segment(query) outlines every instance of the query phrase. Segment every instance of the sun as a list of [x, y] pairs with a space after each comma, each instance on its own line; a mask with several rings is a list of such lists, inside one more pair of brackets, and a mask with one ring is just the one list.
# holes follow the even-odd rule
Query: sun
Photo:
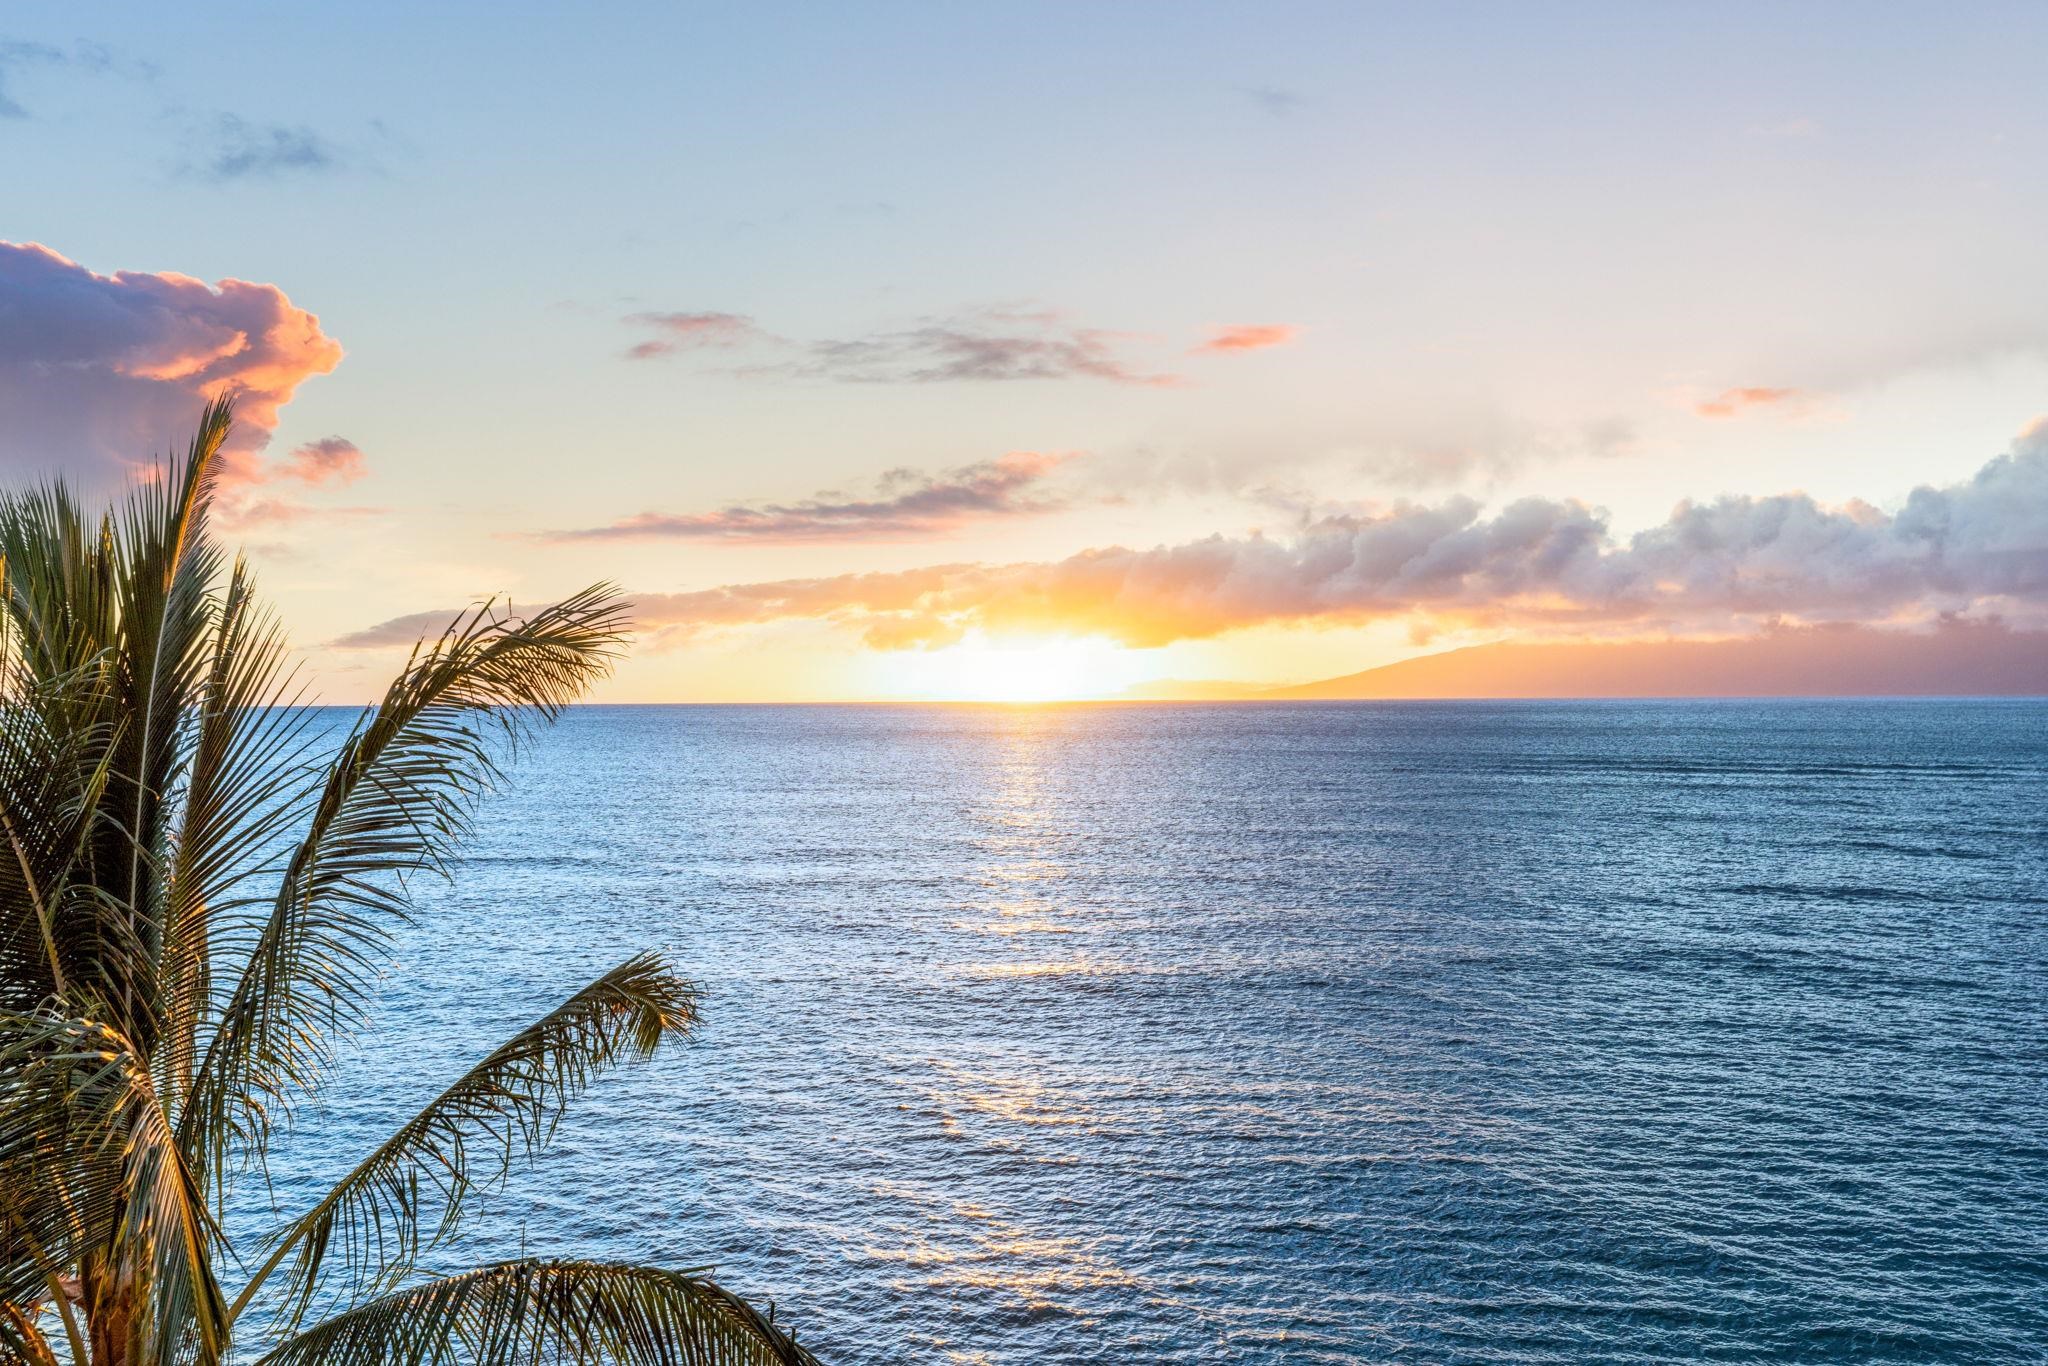
[[1127, 650], [1098, 639], [1062, 638], [991, 640], [976, 636], [946, 648], [904, 657], [898, 664], [903, 694], [932, 700], [1019, 703], [1040, 703], [1114, 696], [1142, 674]]

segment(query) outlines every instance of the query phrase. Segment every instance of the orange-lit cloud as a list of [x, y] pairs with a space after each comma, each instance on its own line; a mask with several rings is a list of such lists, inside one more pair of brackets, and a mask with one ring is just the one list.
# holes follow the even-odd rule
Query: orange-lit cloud
[[1193, 349], [1193, 354], [1228, 354], [1265, 349], [1290, 343], [1297, 336], [1297, 329], [1291, 325], [1279, 324], [1260, 325], [1236, 325], [1217, 328], [1208, 339]]
[[[1605, 514], [1583, 502], [1525, 498], [1488, 515], [1469, 497], [1316, 520], [1289, 538], [1216, 536], [1153, 549], [1096, 548], [1053, 562], [945, 564], [910, 570], [732, 584], [695, 591], [636, 594], [636, 620], [660, 645], [719, 630], [810, 620], [852, 631], [874, 650], [941, 647], [978, 634], [1094, 636], [1141, 649], [1272, 624], [1337, 625], [1403, 617], [1441, 624], [1570, 631], [1594, 627], [1726, 632], [1774, 621], [1893, 623], [1990, 612], [2026, 628], [2048, 624], [2048, 421], [2044, 420], [1968, 479], [1945, 487], [1920, 486], [1894, 514], [1860, 501], [1830, 508], [1801, 493], [1680, 503], [1667, 520], [1622, 542], [1610, 534]], [[333, 642], [347, 648], [409, 643], [421, 624], [453, 616], [448, 609], [389, 620]]]
[[876, 497], [858, 500], [827, 494], [792, 504], [741, 504], [710, 512], [683, 514], [642, 513], [604, 526], [548, 533], [549, 540], [676, 538], [721, 538], [768, 542], [895, 539], [945, 534], [972, 522], [1045, 513], [1067, 506], [1065, 500], [1044, 490], [1045, 480], [1068, 456], [1020, 451], [932, 476], [901, 468], [884, 475]]
[[1094, 635], [1145, 648], [1271, 623], [1354, 623], [1419, 614], [1446, 623], [1568, 629], [1599, 623], [1723, 630], [1776, 619], [1883, 622], [1989, 609], [2027, 625], [2048, 619], [2048, 427], [2036, 426], [1966, 482], [1916, 489], [1895, 514], [1861, 503], [1827, 508], [1803, 493], [1682, 503], [1666, 521], [1621, 542], [1610, 536], [1604, 515], [1583, 503], [1528, 498], [1485, 517], [1478, 502], [1460, 497], [1434, 506], [1402, 504], [1375, 515], [1325, 517], [1288, 539], [1219, 536], [1146, 550], [1099, 548], [1051, 563], [940, 566], [919, 570], [732, 585], [695, 592], [641, 595], [639, 620], [676, 638], [706, 630], [798, 619], [823, 620], [853, 629], [873, 648], [943, 645], [968, 633]]
[[1694, 411], [1699, 416], [1712, 419], [1727, 419], [1761, 408], [1783, 408], [1801, 403], [1806, 397], [1803, 391], [1791, 388], [1741, 387], [1726, 390], [1714, 397], [1694, 403]]
[[[704, 632], [807, 620], [855, 631], [870, 649], [944, 647], [970, 634], [1097, 636], [1131, 647], [1154, 647], [1272, 623], [1355, 624], [1402, 616], [1455, 625], [1582, 631], [1592, 626], [1724, 632], [1776, 620], [1895, 622], [1991, 611], [2023, 626], [2048, 624], [2048, 427], [2037, 426], [1968, 481], [1915, 489], [1898, 512], [1887, 514], [1863, 502], [1827, 508], [1803, 493], [1682, 503], [1667, 520], [1622, 542], [1610, 536], [1604, 515], [1583, 503], [1528, 498], [1484, 517], [1479, 503], [1459, 497], [1434, 506], [1403, 504], [1374, 515], [1326, 517], [1288, 539], [1220, 536], [1146, 550], [1097, 548], [1054, 562], [942, 565], [912, 570], [734, 584], [697, 591], [637, 594], [636, 620], [660, 642], [677, 643]], [[445, 610], [383, 623], [335, 643], [358, 647], [410, 642], [419, 623], [453, 615]]]
[[333, 370], [343, 349], [321, 330], [317, 316], [293, 304], [277, 286], [229, 279], [212, 286], [186, 275], [124, 271], [102, 276], [41, 245], [0, 243], [0, 462], [38, 472], [60, 467], [98, 478], [143, 464], [192, 428], [205, 401], [223, 392], [237, 395], [237, 424], [227, 454], [230, 471], [253, 475], [283, 406], [306, 378]]

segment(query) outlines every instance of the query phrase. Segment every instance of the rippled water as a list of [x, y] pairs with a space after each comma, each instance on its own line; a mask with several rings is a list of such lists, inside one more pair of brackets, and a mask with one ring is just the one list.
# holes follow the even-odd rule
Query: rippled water
[[2044, 1360], [2048, 1343], [2048, 703], [1806, 702], [945, 708], [590, 708], [525, 754], [455, 886], [425, 888], [426, 927], [406, 937], [380, 1035], [304, 1142], [318, 1161], [341, 1162], [510, 1029], [641, 947], [665, 948], [709, 988], [708, 1021], [695, 1045], [603, 1083], [442, 1263], [536, 1249], [700, 1266], [763, 1299], [829, 1362]]

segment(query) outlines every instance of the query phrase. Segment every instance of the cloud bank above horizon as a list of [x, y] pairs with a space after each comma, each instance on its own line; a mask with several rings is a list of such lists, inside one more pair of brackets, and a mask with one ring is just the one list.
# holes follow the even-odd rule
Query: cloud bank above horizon
[[[1469, 497], [1317, 519], [1287, 538], [1218, 535], [1153, 549], [1101, 548], [1046, 562], [938, 565], [919, 569], [732, 584], [704, 590], [636, 595], [636, 618], [660, 648], [710, 633], [809, 621], [853, 632], [869, 649], [942, 648], [970, 636], [1096, 636], [1132, 648], [1151, 648], [1274, 624], [1349, 625], [1404, 618], [1424, 627], [1518, 628], [1538, 635], [1634, 629], [1719, 634], [1782, 621], [1893, 624], [1987, 615], [2029, 626], [2048, 623], [2048, 422], [2035, 424], [1967, 481], [1915, 488], [1895, 513], [1858, 500], [1830, 508], [1802, 493], [1681, 503], [1664, 522], [1619, 542], [1601, 511], [1577, 500], [1519, 499], [1491, 514]], [[440, 611], [395, 618], [333, 642], [348, 649], [410, 643], [424, 623], [453, 615]]]

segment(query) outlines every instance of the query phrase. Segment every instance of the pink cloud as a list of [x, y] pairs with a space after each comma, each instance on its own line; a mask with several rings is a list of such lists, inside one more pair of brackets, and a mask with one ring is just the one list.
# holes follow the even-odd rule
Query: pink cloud
[[337, 436], [330, 436], [295, 447], [288, 457], [271, 471], [271, 477], [293, 479], [311, 485], [352, 483], [366, 473], [363, 454], [353, 441]]
[[1209, 339], [1192, 349], [1191, 354], [1226, 354], [1260, 350], [1287, 344], [1295, 339], [1298, 329], [1291, 325], [1279, 324], [1247, 325], [1226, 326], [1215, 329]]
[[236, 532], [276, 527], [312, 520], [382, 515], [384, 508], [357, 506], [316, 506], [288, 496], [273, 496], [266, 490], [286, 481], [314, 487], [351, 484], [367, 473], [363, 453], [353, 441], [334, 435], [298, 445], [283, 459], [266, 464], [251, 458], [229, 467], [215, 510], [222, 526]]
[[218, 506], [217, 513], [220, 524], [231, 531], [237, 532], [299, 524], [307, 521], [374, 517], [384, 515], [388, 509], [371, 506], [316, 507], [295, 500], [264, 498], [246, 501], [234, 501]]
[[1694, 410], [1699, 416], [1712, 419], [1728, 419], [1758, 408], [1783, 407], [1800, 403], [1806, 397], [1803, 391], [1791, 388], [1753, 387], [1740, 387], [1726, 390], [1712, 398], [1695, 403]]
[[630, 315], [624, 320], [630, 324], [654, 330], [658, 335], [633, 345], [625, 354], [632, 359], [652, 359], [686, 351], [709, 348], [731, 348], [766, 338], [750, 318], [724, 312], [643, 312]]
[[237, 395], [237, 425], [227, 453], [230, 471], [252, 471], [278, 422], [279, 411], [306, 378], [333, 370], [343, 349], [322, 331], [317, 316], [293, 304], [277, 286], [226, 278], [214, 286], [182, 274], [121, 271], [102, 276], [41, 245], [0, 242], [0, 461], [17, 470], [42, 472], [61, 469], [92, 477], [112, 477], [144, 464], [188, 435], [204, 402], [222, 392]]

